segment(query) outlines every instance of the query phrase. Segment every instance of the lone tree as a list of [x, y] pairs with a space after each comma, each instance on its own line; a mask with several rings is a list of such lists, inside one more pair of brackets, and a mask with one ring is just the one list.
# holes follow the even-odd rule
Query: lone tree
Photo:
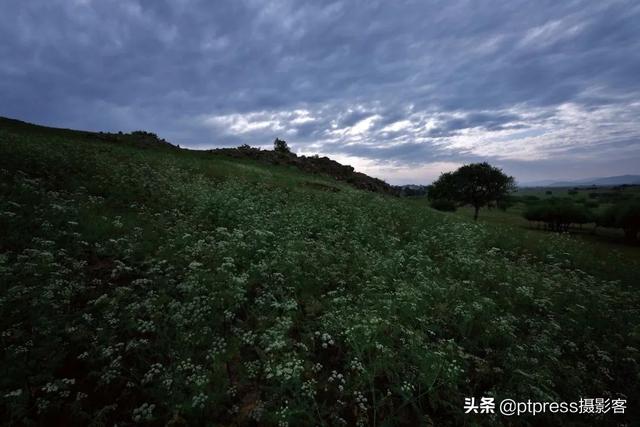
[[474, 207], [474, 220], [477, 220], [480, 208], [491, 203], [500, 203], [505, 199], [509, 192], [515, 189], [514, 178], [504, 174], [501, 169], [492, 166], [485, 162], [466, 165], [455, 171], [441, 174], [438, 180], [433, 183], [429, 195], [430, 200], [446, 200], [454, 202], [461, 206], [470, 205]]
[[274, 141], [274, 151], [287, 154], [291, 153], [290, 149], [286, 141], [276, 138]]

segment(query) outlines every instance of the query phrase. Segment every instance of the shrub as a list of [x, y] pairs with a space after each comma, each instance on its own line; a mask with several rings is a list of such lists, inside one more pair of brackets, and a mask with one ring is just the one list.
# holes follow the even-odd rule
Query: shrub
[[613, 205], [602, 212], [597, 218], [597, 225], [605, 227], [620, 228], [624, 230], [625, 238], [629, 241], [636, 241], [638, 234], [640, 231], [640, 201], [630, 201]]
[[556, 199], [552, 199], [547, 202], [530, 206], [523, 212], [523, 216], [526, 220], [544, 223], [546, 229], [562, 232], [567, 231], [571, 224], [575, 224], [582, 225], [593, 221], [593, 215], [587, 208], [574, 203]]
[[291, 153], [290, 149], [286, 141], [276, 138], [274, 141], [274, 151], [287, 154]]
[[535, 222], [544, 221], [544, 214], [546, 207], [540, 204], [534, 204], [528, 206], [523, 213], [523, 217], [529, 221]]
[[512, 196], [507, 196], [505, 197], [500, 199], [496, 201], [496, 207], [501, 210], [505, 211], [517, 203], [518, 199], [516, 197]]

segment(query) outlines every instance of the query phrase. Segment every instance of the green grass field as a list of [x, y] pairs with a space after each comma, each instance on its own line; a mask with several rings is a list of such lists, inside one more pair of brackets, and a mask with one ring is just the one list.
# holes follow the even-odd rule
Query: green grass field
[[[640, 246], [630, 244], [624, 241], [624, 236], [621, 229], [597, 227], [593, 222], [580, 227], [576, 226], [572, 227], [566, 238], [572, 240], [577, 249], [573, 252], [577, 254], [584, 253], [582, 268], [595, 272], [597, 265], [602, 271], [601, 275], [605, 278], [618, 277], [623, 274], [631, 285], [638, 282], [637, 267], [619, 269], [620, 265], [637, 266], [640, 262]], [[526, 246], [529, 241], [545, 240], [544, 235], [549, 235], [548, 231], [540, 229], [540, 225], [529, 222], [522, 215], [527, 206], [523, 203], [519, 202], [505, 211], [498, 209], [482, 209], [479, 221], [497, 229], [505, 229], [514, 231], [521, 245]], [[553, 195], [547, 195], [545, 189], [527, 189], [519, 190], [515, 195], [536, 195], [542, 199], [552, 197], [568, 197], [573, 200], [588, 199], [588, 194], [592, 191], [582, 190], [575, 195], [567, 196], [567, 189], [561, 189], [553, 188]], [[454, 213], [461, 218], [471, 218], [474, 210], [470, 207], [461, 207]], [[640, 191], [637, 187], [626, 191], [635, 197]], [[598, 213], [609, 205], [604, 203], [593, 210]], [[599, 189], [598, 192], [613, 192], [608, 189]], [[544, 243], [539, 242], [532, 245], [544, 247]]]
[[[639, 403], [640, 300], [637, 288], [640, 266], [636, 248], [615, 248], [599, 242], [524, 229], [514, 213], [482, 210], [477, 224], [464, 211], [451, 215], [429, 209], [425, 200], [404, 199], [360, 191], [324, 176], [303, 174], [296, 169], [221, 157], [212, 154], [130, 142], [108, 142], [88, 133], [51, 130], [0, 122], [0, 328], [2, 332], [2, 374], [0, 388], [3, 423], [19, 425], [548, 425], [588, 425], [630, 422]], [[620, 398], [627, 400], [627, 415], [542, 415], [516, 418], [463, 414], [464, 399], [475, 395], [538, 401], [571, 401], [586, 397]]]

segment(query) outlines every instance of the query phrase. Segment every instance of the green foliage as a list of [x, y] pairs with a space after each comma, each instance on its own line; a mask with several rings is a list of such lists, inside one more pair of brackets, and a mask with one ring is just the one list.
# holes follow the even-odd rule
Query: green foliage
[[[349, 186], [280, 166], [159, 147], [150, 149], [120, 141], [97, 141], [81, 136], [0, 131], [0, 327], [2, 339], [0, 390], [2, 419], [7, 425], [129, 425], [136, 422], [152, 425], [459, 425], [472, 423], [503, 424], [573, 424], [566, 414], [530, 417], [471, 419], [461, 410], [465, 397], [486, 395], [519, 400], [566, 401], [592, 396], [625, 394], [630, 408], [638, 407], [639, 296], [633, 282], [598, 276], [599, 258], [585, 259], [585, 250], [563, 236], [545, 235], [536, 246], [524, 247], [519, 231], [492, 228], [416, 206], [415, 201], [355, 190]], [[618, 270], [633, 268], [619, 261]], [[617, 415], [616, 422], [631, 421]]]
[[599, 192], [595, 192], [589, 193], [589, 198], [594, 199], [602, 203], [620, 203], [629, 202], [634, 200], [634, 196], [632, 192], [616, 191], [603, 191]]
[[599, 226], [620, 228], [624, 230], [625, 238], [630, 241], [636, 241], [640, 230], [640, 201], [629, 201], [612, 205], [603, 211], [597, 218], [597, 223]]
[[285, 154], [287, 154], [291, 153], [290, 149], [286, 141], [276, 138], [274, 141], [274, 151]]
[[431, 200], [453, 200], [457, 195], [457, 183], [456, 176], [451, 172], [447, 172], [440, 175], [437, 181], [436, 181], [428, 187], [428, 198]]
[[439, 199], [452, 200], [462, 205], [470, 204], [475, 208], [474, 219], [477, 219], [480, 208], [505, 199], [508, 194], [515, 189], [514, 179], [504, 174], [501, 170], [486, 163], [477, 163], [463, 166], [454, 172], [444, 173], [432, 185], [429, 192], [429, 197], [434, 200]]
[[517, 198], [513, 197], [515, 196], [508, 195], [501, 198], [496, 201], [496, 207], [502, 211], [506, 211], [517, 203]]
[[546, 228], [553, 231], [568, 231], [571, 224], [583, 225], [593, 221], [593, 214], [585, 207], [568, 200], [558, 199], [549, 199], [543, 202], [530, 205], [523, 211], [523, 216], [526, 220], [544, 223]]

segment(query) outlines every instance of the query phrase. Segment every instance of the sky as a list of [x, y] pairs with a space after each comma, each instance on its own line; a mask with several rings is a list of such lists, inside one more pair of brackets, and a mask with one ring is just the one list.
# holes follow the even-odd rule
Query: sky
[[287, 141], [295, 153], [325, 155], [394, 184], [425, 184], [466, 163], [487, 161], [523, 182], [551, 179], [570, 179], [640, 173], [640, 2], [634, 0], [580, 1], [330, 0], [170, 0], [0, 0], [0, 115], [51, 126], [101, 131], [147, 130], [183, 147], [201, 149], [248, 144], [269, 149], [276, 136]]

